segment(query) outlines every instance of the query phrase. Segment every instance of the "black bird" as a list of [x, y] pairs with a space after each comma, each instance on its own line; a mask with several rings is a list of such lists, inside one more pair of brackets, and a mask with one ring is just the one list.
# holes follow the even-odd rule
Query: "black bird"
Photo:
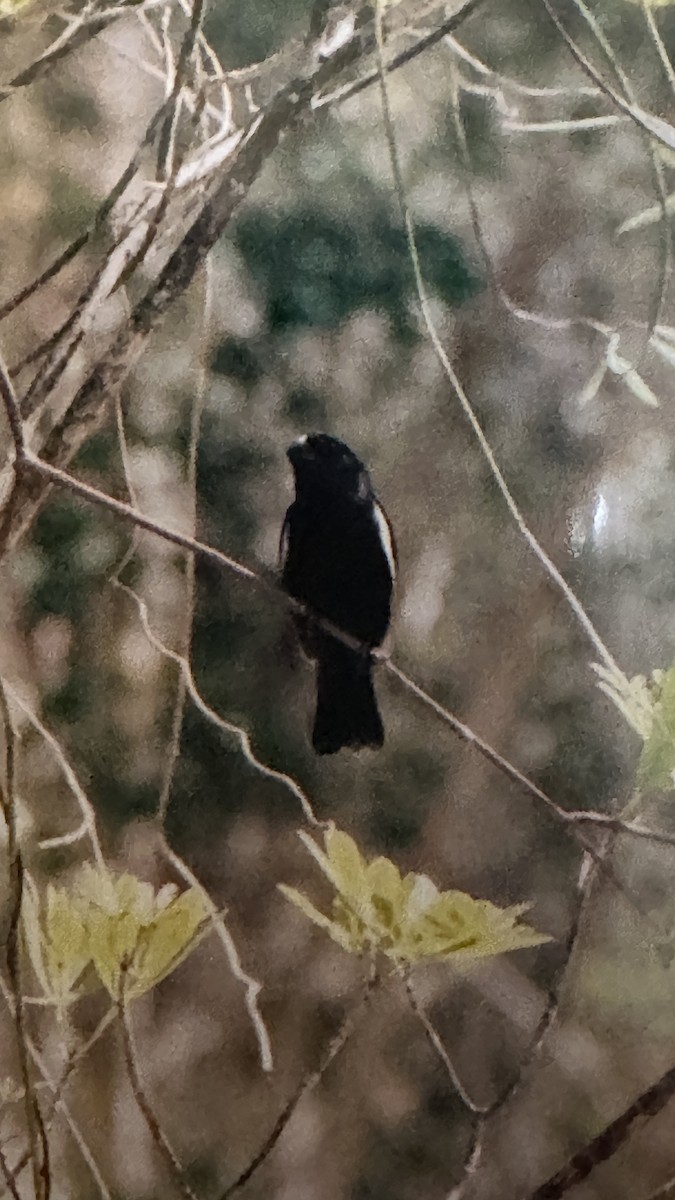
[[[317, 662], [317, 703], [312, 742], [318, 754], [332, 754], [343, 747], [382, 746], [385, 735], [373, 688], [371, 650], [381, 645], [389, 626], [392, 590], [396, 567], [394, 540], [387, 518], [374, 493], [366, 468], [344, 442], [319, 432], [301, 437], [287, 451], [295, 476], [296, 498], [287, 511], [281, 535], [280, 554], [284, 589], [308, 609], [308, 615], [301, 614], [295, 618], [303, 650]], [[333, 636], [311, 616], [322, 618], [360, 644], [358, 648]]]

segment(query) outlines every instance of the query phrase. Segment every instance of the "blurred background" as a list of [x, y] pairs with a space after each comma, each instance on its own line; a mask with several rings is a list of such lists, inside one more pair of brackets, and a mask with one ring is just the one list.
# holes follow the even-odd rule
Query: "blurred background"
[[[345, 439], [365, 461], [397, 535], [400, 570], [391, 648], [397, 663], [564, 806], [619, 810], [631, 797], [640, 741], [595, 684], [593, 647], [515, 527], [423, 329], [375, 88], [325, 110], [282, 142], [187, 296], [169, 314], [124, 388], [123, 407], [131, 481], [142, 509], [181, 529], [193, 520], [187, 449], [194, 398], [206, 377], [197, 466], [196, 535], [267, 575], [275, 571], [280, 523], [293, 495], [285, 448], [300, 433], [322, 429]], [[398, 145], [437, 327], [522, 511], [628, 676], [671, 665], [675, 640], [675, 418], [672, 364], [647, 341], [665, 246], [660, 219], [621, 233], [622, 224], [658, 203], [648, 140], [626, 119], [570, 129], [569, 122], [614, 113], [575, 64], [539, 0], [486, 0], [454, 35], [389, 78]], [[247, 730], [261, 760], [299, 780], [322, 818], [332, 818], [367, 851], [499, 904], [532, 900], [531, 922], [556, 940], [465, 972], [445, 965], [419, 972], [416, 985], [470, 1094], [484, 1105], [519, 1071], [562, 965], [575, 906], [580, 850], [562, 829], [381, 670], [376, 681], [387, 732], [383, 751], [316, 759], [310, 745], [313, 673], [294, 646], [283, 607], [242, 579], [201, 566], [197, 569], [192, 663], [201, 694], [218, 713]], [[271, 1034], [276, 1071], [264, 1076], [242, 991], [212, 939], [133, 1010], [144, 1076], [164, 1125], [199, 1195], [214, 1196], [255, 1154], [296, 1082], [312, 1067], [359, 991], [363, 968], [318, 931], [276, 891], [281, 881], [312, 891], [317, 873], [296, 835], [303, 813], [285, 788], [251, 770], [235, 738], [223, 735], [187, 702], [165, 827], [170, 841], [224, 910], [245, 968], [262, 983], [260, 1007]], [[2, 565], [0, 667], [59, 739], [95, 807], [109, 861], [159, 885], [173, 878], [155, 817], [170, 754], [177, 671], [147, 641], [135, 605], [109, 582], [130, 545], [129, 529], [70, 496], [53, 494], [28, 535]], [[559, 1021], [487, 1136], [481, 1163], [462, 1196], [494, 1200], [525, 1195], [675, 1060], [672, 957], [663, 951], [675, 919], [669, 849], [633, 842], [616, 851], [615, 869], [639, 906], [605, 881], [592, 896], [562, 987]], [[471, 1142], [471, 1122], [395, 981], [374, 1003], [318, 1088], [302, 1102], [279, 1145], [247, 1187], [249, 1196], [305, 1200], [430, 1200], [450, 1195]], [[151, 40], [133, 15], [116, 22], [48, 74], [2, 103], [0, 149], [0, 300], [8, 299], [88, 225], [163, 97]], [[159, 1199], [171, 1186], [130, 1094], [114, 1030], [85, 1058], [68, 1090], [112, 1197]], [[37, 842], [73, 829], [79, 818], [54, 756], [29, 726], [22, 730], [21, 785], [31, 870], [58, 879], [84, 856], [82, 844], [41, 853]], [[213, 0], [204, 29], [227, 72], [264, 58], [307, 29], [308, 7], [297, 0], [232, 5]], [[672, 120], [675, 101], [641, 6], [593, 0], [593, 13], [627, 71], [641, 105]], [[187, 578], [182, 553], [141, 533], [122, 575], [148, 603], [152, 625], [169, 646], [184, 646]], [[668, 1116], [655, 1120], [575, 1194], [640, 1200], [675, 1170]], [[12, 366], [64, 321], [96, 258], [95, 244], [2, 324], [3, 355]], [[1, 22], [0, 73], [8, 80], [54, 37], [53, 15], [38, 6]], [[72, 462], [73, 472], [114, 495], [127, 496], [114, 415]], [[475, 237], [452, 110], [457, 88], [471, 162], [470, 184], [496, 279], [513, 303], [501, 299]], [[92, 1180], [65, 1131], [55, 1150], [63, 1197], [94, 1196]], [[621, 370], [601, 371], [608, 339], [584, 318], [620, 333], [619, 353], [661, 401], [655, 408]], [[559, 10], [611, 81], [613, 74], [573, 6]], [[101, 1014], [94, 997], [72, 1011], [73, 1037], [91, 1032]], [[59, 1031], [32, 1015], [47, 1052], [58, 1058]], [[656, 11], [665, 47], [675, 50], [675, 13]], [[672, 796], [657, 795], [646, 810], [667, 829]], [[659, 323], [675, 321], [667, 295]]]

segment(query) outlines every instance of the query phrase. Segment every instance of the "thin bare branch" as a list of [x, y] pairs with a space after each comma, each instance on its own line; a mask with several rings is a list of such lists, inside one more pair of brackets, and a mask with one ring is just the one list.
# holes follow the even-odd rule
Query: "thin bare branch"
[[[374, 40], [370, 8], [365, 3], [356, 15], [355, 33], [349, 42], [325, 60], [314, 53], [312, 46], [305, 47], [299, 68], [296, 54], [289, 69], [294, 73], [277, 87], [267, 105], [253, 116], [233, 147], [227, 166], [200, 183], [199, 210], [184, 233], [179, 244], [122, 327], [109, 350], [100, 358], [48, 434], [40, 453], [44, 463], [61, 468], [66, 466], [85, 440], [101, 426], [116, 391], [140, 355], [147, 338], [179, 296], [187, 289], [213, 244], [222, 233], [283, 135], [292, 132], [313, 117], [312, 101], [340, 77], [341, 73], [373, 50]], [[24, 476], [18, 488], [7, 545], [14, 544], [33, 519], [45, 497], [49, 479], [35, 471]], [[469, 0], [455, 20], [458, 24], [474, 5]]]
[[240, 726], [224, 718], [205, 702], [196, 685], [190, 664], [182, 655], [166, 646], [158, 637], [150, 625], [147, 605], [133, 590], [118, 582], [116, 586], [128, 596], [135, 604], [146, 636], [158, 653], [172, 660], [180, 669], [190, 698], [202, 716], [222, 732], [236, 737], [246, 760], [256, 772], [280, 784], [287, 789], [300, 804], [304, 816], [308, 823], [315, 827], [321, 827], [321, 823], [315, 815], [310, 799], [301, 787], [292, 777], [265, 764], [256, 755], [252, 747], [249, 733]]
[[360, 997], [349, 1010], [340, 1027], [324, 1051], [316, 1068], [307, 1073], [298, 1085], [279, 1115], [270, 1133], [253, 1159], [245, 1169], [219, 1196], [219, 1200], [230, 1200], [251, 1178], [269, 1157], [288, 1125], [302, 1099], [317, 1086], [334, 1060], [350, 1039], [363, 1012], [380, 982], [380, 978], [373, 967]]
[[[50, 748], [79, 807], [82, 818], [81, 824], [75, 831], [78, 835], [89, 839], [94, 857], [100, 869], [105, 871], [105, 862], [98, 834], [95, 811], [60, 743], [28, 704], [6, 680], [0, 680], [0, 684], [11, 700], [23, 713], [30, 723]], [[64, 844], [72, 844], [74, 834], [67, 834], [65, 843], [61, 838], [52, 838], [47, 840], [47, 846], [53, 846]]]
[[408, 203], [399, 158], [394, 124], [389, 99], [382, 27], [382, 0], [378, 0], [376, 16], [376, 33], [378, 65], [384, 122], [396, 194], [404, 222], [409, 251], [413, 267], [420, 306], [429, 338], [454, 393], [469, 423], [509, 511], [520, 533], [551, 580], [559, 589], [587, 636], [606, 665], [621, 675], [621, 671], [576, 595], [531, 530], [517, 504], [495, 457], [494, 453], [446, 351], [434, 321], [422, 272], [413, 220]]
[[452, 1086], [464, 1106], [472, 1115], [480, 1117], [484, 1116], [491, 1111], [491, 1105], [480, 1105], [475, 1101], [467, 1090], [452, 1061], [435, 1026], [417, 998], [409, 971], [403, 975], [403, 981], [408, 1002], [412, 1012], [421, 1025], [429, 1042], [444, 1068], [450, 1080]]
[[2, 398], [13, 442], [17, 462], [23, 458], [25, 451], [25, 439], [19, 403], [4, 359], [0, 352], [0, 394]]
[[5, 937], [7, 970], [13, 1006], [13, 1016], [16, 1034], [16, 1048], [22, 1086], [26, 1131], [30, 1150], [35, 1200], [49, 1200], [51, 1185], [49, 1146], [47, 1134], [30, 1070], [22, 984], [20, 937], [20, 928], [24, 875], [22, 856], [18, 838], [15, 778], [16, 774], [16, 740], [4, 686], [0, 683], [0, 713], [4, 730], [4, 792], [1, 805], [7, 831], [7, 850], [10, 903], [9, 922]]
[[116, 6], [108, 10], [95, 12], [92, 5], [86, 5], [79, 14], [73, 15], [59, 35], [41, 55], [15, 75], [9, 83], [0, 86], [0, 102], [9, 98], [19, 90], [45, 77], [57, 63], [84, 45], [114, 21], [133, 12], [136, 4], [131, 0], [128, 5]]
[[[0, 321], [6, 317], [34, 295], [37, 291], [59, 274], [93, 238], [102, 227], [118, 201], [137, 172], [142, 153], [152, 141], [167, 111], [168, 106], [163, 104], [149, 122], [145, 132], [126, 167], [99, 207], [89, 227], [64, 250], [42, 273], [12, 296], [0, 306]], [[51, 348], [57, 335], [62, 334], [60, 329], [45, 343], [29, 355], [14, 367], [14, 374], [20, 371]]]
[[15, 1177], [17, 1172], [10, 1169], [5, 1153], [4, 1149], [0, 1148], [0, 1171], [9, 1192], [14, 1200], [23, 1200], [17, 1186]]
[[[439, 43], [458, 28], [477, 10], [483, 0], [464, 0], [464, 3], [436, 28], [424, 34], [405, 50], [398, 53], [387, 65], [386, 70], [390, 73], [411, 62], [426, 51]], [[379, 70], [374, 70], [330, 93], [318, 95], [312, 102], [312, 107], [317, 110], [332, 104], [342, 103], [377, 83], [379, 78]]]
[[165, 1134], [141, 1080], [138, 1058], [125, 993], [126, 974], [122, 970], [118, 1012], [127, 1071], [134, 1098], [143, 1117], [153, 1142], [158, 1150], [178, 1191], [184, 1200], [198, 1200], [197, 1195], [186, 1181], [183, 1168]]
[[[210, 255], [205, 261], [204, 272], [204, 302], [202, 318], [200, 322], [201, 346], [197, 379], [191, 407], [190, 426], [187, 455], [187, 480], [192, 508], [191, 530], [194, 536], [196, 532], [197, 510], [197, 462], [202, 416], [206, 397], [208, 374], [208, 360], [213, 313], [214, 288], [212, 262]], [[183, 671], [179, 669], [172, 716], [172, 725], [168, 755], [158, 803], [158, 818], [163, 824], [168, 808], [176, 765], [180, 754], [180, 744], [187, 687]], [[191, 656], [195, 594], [195, 559], [193, 554], [187, 553], [185, 557], [185, 601], [184, 624], [181, 652], [183, 658], [189, 663]]]
[[597, 861], [591, 861], [589, 868], [585, 855], [578, 876], [576, 900], [562, 958], [548, 992], [545, 1004], [536, 1027], [516, 1072], [499, 1093], [488, 1104], [478, 1105], [467, 1091], [458, 1076], [453, 1063], [434, 1024], [417, 999], [411, 977], [406, 978], [406, 987], [411, 1008], [422, 1024], [429, 1042], [440, 1059], [458, 1095], [473, 1118], [472, 1133], [464, 1160], [461, 1178], [448, 1196], [448, 1200], [463, 1200], [467, 1188], [479, 1169], [482, 1160], [485, 1137], [492, 1121], [522, 1088], [528, 1070], [539, 1055], [547, 1036], [556, 1023], [560, 1006], [562, 992], [577, 944], [584, 915], [591, 901], [592, 890], [599, 873], [600, 860], [612, 844], [607, 836]]
[[[63, 1068], [59, 1077], [53, 1084], [44, 1080], [37, 1086], [43, 1086], [49, 1088], [51, 1095], [50, 1102], [52, 1106], [52, 1111], [46, 1121], [47, 1130], [50, 1131], [56, 1114], [59, 1110], [61, 1099], [66, 1087], [72, 1076], [84, 1059], [91, 1051], [116, 1018], [117, 1012], [116, 1006], [112, 1005], [98, 1023], [94, 1031], [69, 1057]], [[11, 1174], [13, 1181], [18, 1178], [30, 1160], [30, 1155], [27, 1151], [12, 1170]]]
[[[130, 506], [76, 479], [67, 473], [26, 455], [24, 470], [37, 472], [75, 494], [108, 510], [132, 524], [259, 585], [290, 607], [295, 607], [291, 599], [279, 590], [276, 584], [220, 551], [181, 533], [170, 529], [140, 513]], [[567, 811], [554, 801], [526, 776], [426, 692], [390, 660], [384, 660], [386, 669], [412, 694], [429, 708], [463, 740], [474, 747], [498, 769], [520, 786], [526, 793], [543, 804], [560, 820], [569, 826], [591, 822], [639, 837], [669, 844], [669, 835], [650, 831], [640, 826], [622, 822], [612, 816]], [[250, 747], [249, 735], [239, 727], [226, 721], [211, 710], [198, 693], [189, 666], [180, 655], [163, 646], [153, 634], [159, 651], [171, 657], [189, 673], [188, 691], [203, 715], [219, 724], [223, 731], [236, 735], [251, 764], [290, 787], [303, 807], [308, 820], [316, 822], [307, 798], [290, 777], [258, 763]], [[354, 641], [330, 624], [322, 622], [328, 631], [352, 645]], [[144, 603], [128, 589], [124, 588], [134, 600], [143, 618]], [[595, 853], [593, 845], [577, 834], [584, 849], [591, 854]], [[613, 669], [618, 672], [619, 668], [613, 663]]]
[[570, 1159], [567, 1164], [531, 1193], [527, 1200], [559, 1200], [572, 1188], [583, 1182], [597, 1166], [614, 1156], [622, 1147], [638, 1126], [660, 1113], [675, 1095], [675, 1067], [672, 1067], [644, 1092], [617, 1118]]
[[671, 150], [675, 149], [675, 128], [664, 120], [628, 101], [608, 83], [571, 36], [558, 16], [549, 0], [541, 0], [555, 27], [581, 68], [606, 96], [639, 127]]
[[266, 1072], [271, 1072], [274, 1064], [269, 1034], [260, 1010], [258, 999], [262, 986], [259, 981], [244, 970], [235, 942], [226, 925], [223, 917], [204, 886], [187, 864], [173, 849], [169, 844], [163, 829], [162, 832], [164, 853], [170, 863], [185, 882], [197, 889], [209, 913], [215, 933], [223, 948], [230, 969], [234, 977], [244, 988], [246, 1006], [257, 1041], [262, 1069]]
[[[655, 328], [659, 323], [665, 303], [672, 266], [672, 241], [670, 225], [668, 218], [668, 197], [663, 164], [657, 150], [653, 136], [648, 136], [647, 149], [657, 201], [662, 211], [663, 220], [660, 229], [660, 252], [658, 286], [652, 297], [649, 309], [646, 335], [637, 362], [644, 356]], [[583, 18], [605, 56], [627, 100], [634, 108], [638, 108], [638, 99], [630, 80], [600, 22], [584, 0], [573, 0], [574, 5]], [[659, 41], [657, 29], [655, 38]], [[670, 126], [673, 136], [675, 131]]]

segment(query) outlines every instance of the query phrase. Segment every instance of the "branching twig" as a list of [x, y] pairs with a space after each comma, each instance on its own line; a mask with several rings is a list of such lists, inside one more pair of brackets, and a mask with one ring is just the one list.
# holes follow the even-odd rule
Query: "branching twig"
[[[197, 462], [202, 416], [206, 396], [208, 369], [208, 359], [213, 307], [213, 276], [212, 259], [207, 257], [204, 269], [204, 299], [203, 318], [200, 324], [202, 343], [196, 384], [191, 409], [187, 459], [187, 480], [192, 510], [192, 533], [196, 536], [197, 510]], [[166, 767], [158, 801], [158, 819], [163, 823], [167, 812], [176, 765], [178, 761], [187, 687], [183, 671], [179, 669], [173, 709], [171, 736]], [[185, 605], [182, 656], [190, 663], [191, 655], [195, 592], [195, 557], [190, 553], [185, 554]]]
[[[147, 338], [176, 300], [186, 290], [213, 244], [220, 236], [283, 135], [292, 132], [312, 117], [312, 101], [341, 76], [342, 72], [373, 49], [373, 33], [367, 4], [358, 13], [354, 38], [328, 59], [321, 60], [308, 47], [300, 71], [277, 88], [267, 106], [254, 116], [231, 152], [226, 168], [199, 189], [200, 210], [182, 236], [182, 240], [118, 334], [110, 349], [96, 364], [47, 436], [40, 454], [45, 463], [58, 467], [65, 467], [86, 439], [100, 426], [117, 389], [138, 358]], [[15, 541], [32, 521], [45, 495], [49, 479], [34, 472], [23, 476], [15, 502], [9, 541]], [[468, 0], [453, 23], [455, 28], [474, 5]]]
[[151, 1137], [167, 1167], [170, 1175], [184, 1200], [198, 1200], [197, 1196], [185, 1179], [183, 1169], [165, 1134], [141, 1080], [133, 1034], [126, 997], [126, 973], [122, 970], [118, 1006], [118, 1011], [127, 1071], [134, 1098], [145, 1121]]
[[[53, 1110], [45, 1123], [49, 1133], [55, 1116], [59, 1109], [62, 1097], [66, 1087], [74, 1072], [111, 1025], [117, 1015], [116, 1006], [111, 1006], [97, 1025], [94, 1031], [84, 1043], [76, 1048], [74, 1053], [70, 1055], [57, 1080], [52, 1084], [45, 1080], [43, 1084], [51, 1090], [50, 1102]], [[17, 1179], [30, 1160], [30, 1155], [27, 1151], [12, 1170], [11, 1175], [13, 1180]]]
[[[274, 583], [220, 551], [186, 535], [170, 529], [125, 504], [66, 473], [26, 454], [23, 470], [34, 472], [91, 502], [110, 511], [128, 522], [219, 566], [256, 583], [275, 596], [282, 594]], [[496, 767], [515, 782], [534, 799], [542, 803], [562, 821], [571, 826], [585, 822], [604, 825], [640, 838], [650, 838], [663, 844], [672, 844], [673, 840], [668, 834], [650, 831], [601, 813], [569, 812], [553, 800], [521, 772], [421, 688], [390, 660], [385, 660], [386, 669], [408, 690], [433, 711], [463, 740], [474, 747]], [[353, 640], [326, 622], [327, 631], [351, 644]], [[223, 728], [241, 738], [242, 729], [223, 721]], [[275, 777], [288, 778], [270, 768], [264, 768]], [[583, 840], [584, 849], [593, 854], [593, 847]], [[284, 603], [293, 608], [292, 600], [284, 595]], [[308, 801], [295, 792], [304, 807]], [[610, 653], [603, 647], [603, 658]], [[576, 598], [565, 583], [576, 604]], [[163, 649], [173, 657], [174, 652]], [[213, 714], [219, 722], [223, 720]]]
[[[31, 297], [43, 286], [56, 276], [88, 243], [102, 227], [118, 201], [138, 170], [141, 153], [152, 141], [159, 126], [167, 111], [167, 104], [163, 104], [149, 122], [145, 132], [126, 167], [98, 209], [89, 227], [77, 238], [37, 277], [0, 305], [0, 319], [1, 321]], [[50, 340], [45, 347], [40, 347], [24, 359], [13, 371], [21, 370], [52, 345]]]
[[675, 1095], [675, 1066], [661, 1076], [659, 1080], [644, 1092], [617, 1118], [570, 1159], [564, 1167], [529, 1195], [528, 1200], [559, 1200], [571, 1188], [584, 1181], [595, 1168], [618, 1152], [635, 1129], [638, 1122], [642, 1123], [658, 1114]]
[[413, 218], [409, 207], [399, 159], [395, 130], [390, 106], [384, 55], [382, 24], [382, 0], [378, 0], [376, 25], [378, 64], [384, 121], [396, 194], [403, 218], [420, 306], [429, 338], [454, 393], [473, 431], [480, 448], [507, 507], [520, 533], [554, 584], [558, 587], [582, 628], [605, 664], [622, 676], [620, 669], [576, 595], [530, 529], [516, 502], [497, 462], [489, 442], [444, 347], [433, 318], [420, 261]]
[[42, 848], [72, 843], [76, 838], [85, 836], [89, 839], [94, 857], [100, 869], [105, 871], [105, 862], [97, 830], [95, 811], [81, 784], [58, 739], [54, 736], [22, 697], [5, 681], [0, 680], [0, 684], [12, 701], [23, 713], [52, 751], [61, 770], [66, 782], [80, 809], [82, 821], [75, 833], [58, 838], [51, 838], [42, 844]]
[[22, 857], [18, 839], [15, 776], [15, 736], [4, 686], [0, 683], [0, 713], [4, 730], [4, 793], [0, 802], [7, 830], [7, 849], [10, 907], [8, 928], [5, 936], [7, 971], [12, 999], [17, 1051], [23, 1094], [26, 1129], [31, 1155], [35, 1200], [49, 1200], [51, 1185], [49, 1146], [46, 1130], [31, 1075], [25, 1021], [20, 954], [20, 926], [24, 876]]
[[341, 1026], [326, 1048], [317, 1066], [302, 1079], [282, 1110], [273, 1128], [264, 1143], [244, 1171], [219, 1195], [219, 1200], [230, 1200], [250, 1179], [271, 1154], [294, 1114], [300, 1102], [321, 1080], [333, 1061], [344, 1047], [353, 1033], [359, 1018], [375, 989], [380, 982], [380, 978], [373, 967], [361, 996], [348, 1012]]
[[[101, 1200], [112, 1200], [111, 1194], [101, 1174], [100, 1170], [80, 1128], [66, 1101], [62, 1097], [57, 1100], [57, 1106], [79, 1151], [91, 1174], [94, 1183]], [[26, 1041], [27, 1051], [45, 1083], [53, 1094], [58, 1090], [58, 1082], [52, 1079], [48, 1066], [32, 1038], [27, 1036]], [[4, 978], [0, 972], [0, 991], [13, 1019], [15, 1007], [13, 999]]]
[[196, 685], [190, 664], [185, 658], [165, 645], [157, 636], [150, 625], [147, 605], [135, 592], [124, 584], [116, 584], [135, 604], [146, 636], [153, 646], [159, 653], [175, 662], [180, 669], [190, 698], [203, 717], [226, 734], [235, 736], [238, 740], [245, 758], [257, 773], [277, 782], [287, 789], [300, 804], [304, 816], [308, 823], [319, 828], [322, 824], [315, 815], [310, 799], [300, 786], [292, 777], [265, 764], [256, 756], [251, 744], [250, 736], [246, 730], [222, 717], [204, 701]]
[[262, 1069], [269, 1073], [273, 1068], [273, 1059], [270, 1038], [258, 1002], [261, 986], [260, 982], [244, 970], [236, 945], [221, 914], [204, 886], [187, 864], [171, 847], [163, 832], [163, 842], [164, 852], [168, 860], [184, 881], [189, 885], [197, 889], [209, 913], [215, 933], [223, 948], [230, 969], [234, 977], [244, 988], [246, 1006], [257, 1041]]
[[[438, 44], [449, 34], [453, 33], [479, 6], [482, 0], [464, 0], [464, 3], [436, 28], [420, 37], [410, 46], [393, 57], [386, 67], [388, 73], [393, 72], [412, 61], [429, 49]], [[316, 110], [332, 104], [342, 103], [377, 83], [379, 78], [379, 70], [374, 70], [330, 93], [318, 95], [312, 102], [312, 106]]]
[[134, 11], [134, 2], [130, 0], [128, 6], [121, 6], [92, 15], [85, 9], [71, 20], [50, 46], [36, 59], [14, 76], [8, 84], [0, 86], [0, 102], [12, 96], [16, 91], [29, 85], [44, 77], [52, 68], [58, 62], [91, 39], [121, 16]]
[[15, 1176], [17, 1172], [10, 1169], [4, 1150], [0, 1147], [0, 1171], [9, 1192], [14, 1200], [23, 1200], [17, 1186]]
[[607, 82], [571, 36], [556, 13], [550, 0], [541, 0], [555, 27], [581, 68], [606, 96], [639, 127], [671, 150], [675, 149], [675, 128], [667, 122], [628, 101]]

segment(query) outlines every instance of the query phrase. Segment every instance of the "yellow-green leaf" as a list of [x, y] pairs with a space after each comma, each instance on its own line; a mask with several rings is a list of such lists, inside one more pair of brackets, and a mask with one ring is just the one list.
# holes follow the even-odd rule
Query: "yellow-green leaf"
[[638, 767], [637, 777], [640, 790], [671, 789], [675, 786], [675, 667], [672, 667], [660, 677], [658, 694], [654, 704], [654, 717], [651, 731], [644, 744]]

